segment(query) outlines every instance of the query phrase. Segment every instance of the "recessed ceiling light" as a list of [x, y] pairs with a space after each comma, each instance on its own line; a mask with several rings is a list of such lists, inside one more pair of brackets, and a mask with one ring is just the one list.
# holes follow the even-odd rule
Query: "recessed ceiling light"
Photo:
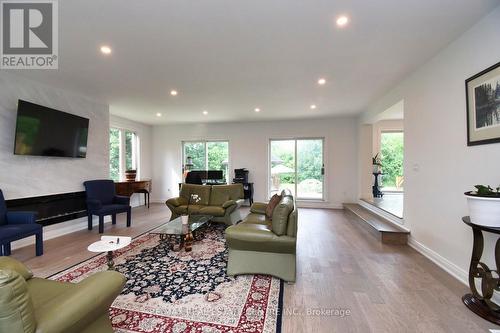
[[112, 53], [112, 51], [110, 47], [105, 45], [104, 45], [102, 46], [101, 46], [100, 50], [103, 54], [108, 55]]
[[254, 111], [258, 113], [259, 112], [261, 111], [260, 108], [255, 108]]
[[320, 85], [325, 85], [326, 83], [326, 79], [322, 78], [318, 79], [317, 83]]
[[172, 96], [177, 96], [178, 94], [177, 90], [171, 90], [170, 93]]
[[314, 104], [312, 104], [311, 106], [310, 104], [310, 109], [315, 109], [318, 107]]
[[161, 117], [162, 115], [162, 114], [158, 112], [159, 113], [156, 113], [157, 118], [158, 117]]
[[341, 16], [339, 16], [336, 21], [337, 26], [342, 27], [346, 26], [349, 22], [349, 18], [347, 16], [343, 15]]
[[208, 113], [209, 112], [205, 110], [201, 113], [203, 113], [203, 115], [207, 115]]

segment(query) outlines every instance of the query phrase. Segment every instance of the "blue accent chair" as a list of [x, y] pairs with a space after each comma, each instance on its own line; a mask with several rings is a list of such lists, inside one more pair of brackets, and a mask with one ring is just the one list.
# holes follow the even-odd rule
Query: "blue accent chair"
[[36, 239], [36, 255], [40, 257], [43, 253], [43, 246], [42, 225], [36, 223], [36, 212], [7, 211], [7, 209], [2, 191], [0, 189], [0, 256], [7, 256], [11, 254], [11, 242], [35, 235]]
[[127, 227], [130, 227], [131, 223], [131, 213], [130, 198], [125, 196], [117, 196], [115, 190], [115, 183], [111, 180], [93, 180], [84, 182], [84, 186], [86, 191], [86, 196], [88, 219], [88, 230], [92, 230], [92, 219], [93, 215], [97, 215], [99, 218], [99, 233], [103, 233], [104, 229], [104, 216], [111, 215], [112, 217], [112, 224], [116, 224], [116, 214], [121, 213], [127, 213]]

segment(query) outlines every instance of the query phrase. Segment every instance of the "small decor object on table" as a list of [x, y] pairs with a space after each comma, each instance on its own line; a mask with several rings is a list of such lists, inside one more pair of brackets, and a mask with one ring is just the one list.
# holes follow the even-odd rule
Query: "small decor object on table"
[[135, 181], [136, 179], [137, 174], [137, 170], [136, 170], [130, 169], [132, 170], [127, 170], [125, 171], [125, 175], [126, 181]]
[[495, 189], [488, 185], [475, 185], [476, 190], [467, 192], [464, 193], [467, 199], [471, 223], [478, 225], [489, 227], [496, 227], [500, 228], [500, 186]]
[[500, 62], [466, 80], [467, 118], [467, 142], [468, 146], [486, 144], [500, 142]]
[[100, 253], [101, 252], [107, 252], [107, 260], [108, 270], [114, 270], [113, 251], [118, 250], [127, 246], [131, 243], [131, 237], [119, 236], [101, 236], [101, 240], [93, 243], [88, 246], [88, 251]]

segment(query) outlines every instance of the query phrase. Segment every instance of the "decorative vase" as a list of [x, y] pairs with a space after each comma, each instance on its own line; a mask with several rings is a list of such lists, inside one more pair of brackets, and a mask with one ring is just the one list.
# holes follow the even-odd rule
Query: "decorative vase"
[[183, 225], [187, 225], [189, 221], [189, 215], [181, 215], [181, 220]]
[[466, 192], [465, 195], [466, 196], [469, 210], [470, 219], [472, 223], [479, 225], [490, 227], [500, 227], [500, 197], [493, 197], [479, 196], [471, 192]]
[[126, 181], [135, 181], [136, 179], [137, 174], [137, 170], [127, 170], [126, 169], [125, 174]]
[[372, 167], [373, 169], [373, 173], [379, 173], [380, 169], [380, 166], [379, 165], [373, 164]]

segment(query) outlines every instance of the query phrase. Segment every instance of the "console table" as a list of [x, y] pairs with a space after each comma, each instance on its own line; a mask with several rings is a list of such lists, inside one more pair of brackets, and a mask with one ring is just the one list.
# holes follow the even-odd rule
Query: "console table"
[[149, 207], [150, 202], [151, 184], [151, 180], [137, 180], [135, 181], [131, 181], [115, 182], [115, 190], [117, 195], [121, 195], [130, 197], [134, 193], [143, 193], [145, 200], [145, 206]]
[[[500, 238], [496, 241], [495, 254], [496, 267], [492, 270], [484, 263], [480, 261], [484, 247], [483, 231], [500, 235], [500, 228], [477, 225], [471, 222], [470, 217], [467, 216], [462, 218], [463, 222], [472, 228], [473, 234], [473, 247], [471, 261], [469, 271], [469, 286], [472, 292], [463, 296], [462, 300], [469, 309], [481, 317], [500, 326], [500, 307], [491, 301], [494, 291], [500, 291], [500, 280], [498, 272], [500, 268]], [[481, 285], [481, 295], [476, 289], [475, 279], [480, 279]]]

